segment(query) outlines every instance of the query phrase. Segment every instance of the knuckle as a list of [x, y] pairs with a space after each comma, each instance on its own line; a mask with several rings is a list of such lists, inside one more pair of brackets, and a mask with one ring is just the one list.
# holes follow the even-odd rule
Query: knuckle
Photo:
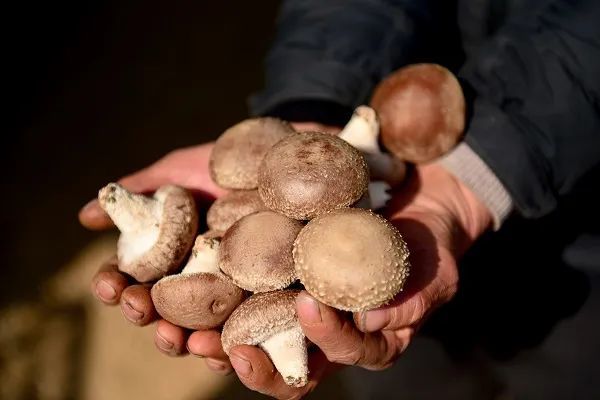
[[355, 366], [360, 364], [362, 360], [363, 356], [362, 347], [356, 347], [346, 351], [340, 352], [329, 355], [327, 355], [327, 359], [331, 362], [339, 363], [344, 365]]

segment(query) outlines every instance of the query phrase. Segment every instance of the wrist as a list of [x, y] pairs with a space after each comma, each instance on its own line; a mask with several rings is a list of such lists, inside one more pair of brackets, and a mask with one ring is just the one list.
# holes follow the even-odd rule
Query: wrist
[[491, 212], [471, 190], [455, 176], [438, 164], [425, 164], [416, 166], [413, 175], [407, 185], [395, 197], [392, 206], [395, 212], [392, 218], [409, 217], [416, 214], [421, 219], [427, 220], [434, 233], [456, 256], [460, 256], [470, 247], [472, 243], [493, 225], [493, 218]]

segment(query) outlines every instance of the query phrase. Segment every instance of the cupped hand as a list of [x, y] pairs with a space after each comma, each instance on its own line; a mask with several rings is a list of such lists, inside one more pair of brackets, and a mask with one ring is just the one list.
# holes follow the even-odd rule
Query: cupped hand
[[[457, 258], [491, 225], [491, 214], [470, 191], [439, 165], [419, 166], [407, 184], [395, 194], [385, 215], [400, 231], [410, 249], [411, 274], [404, 290], [388, 305], [378, 309], [352, 315], [340, 312], [317, 301], [304, 291], [297, 297], [297, 312], [305, 335], [316, 347], [309, 356], [309, 382], [304, 388], [294, 388], [286, 385], [265, 353], [257, 347], [237, 346], [231, 350], [229, 360], [239, 378], [248, 388], [276, 398], [299, 398], [312, 391], [324, 376], [342, 366], [353, 365], [372, 370], [380, 370], [391, 366], [407, 347], [418, 328], [432, 311], [452, 298], [458, 286]], [[228, 359], [221, 348], [218, 333], [196, 332], [189, 337], [188, 347], [192, 352], [213, 358], [229, 369]]]
[[[185, 345], [189, 333], [183, 329], [159, 318], [151, 300], [149, 284], [137, 284], [125, 275], [118, 271], [116, 256], [102, 264], [92, 281], [92, 292], [103, 303], [109, 305], [120, 305], [121, 310], [126, 319], [135, 325], [142, 326], [158, 320], [155, 337], [155, 344], [163, 353], [174, 356], [181, 355], [187, 352]], [[151, 165], [118, 181], [129, 190], [140, 193], [152, 193], [161, 186], [167, 184], [176, 184], [186, 188], [194, 194], [198, 202], [209, 202], [223, 195], [225, 191], [217, 186], [210, 177], [208, 170], [209, 158], [213, 143], [175, 150]], [[94, 230], [108, 229], [114, 226], [109, 217], [102, 209], [97, 200], [92, 200], [79, 211], [79, 220], [84, 227]]]

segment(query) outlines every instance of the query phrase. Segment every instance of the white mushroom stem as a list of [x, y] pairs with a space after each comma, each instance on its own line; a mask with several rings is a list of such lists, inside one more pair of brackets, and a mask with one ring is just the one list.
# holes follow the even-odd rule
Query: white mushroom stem
[[379, 146], [378, 139], [380, 128], [378, 117], [376, 112], [373, 108], [366, 106], [359, 106], [355, 110], [351, 118], [338, 136], [363, 153], [371, 171], [372, 180], [384, 180], [393, 186], [401, 182], [405, 174], [405, 167], [404, 163], [396, 159], [390, 154], [382, 152]]
[[181, 274], [204, 273], [211, 273], [216, 274], [221, 272], [218, 266], [217, 257], [220, 243], [218, 239], [207, 237], [203, 235], [199, 235], [196, 239], [192, 252], [188, 262], [181, 272]]
[[120, 185], [115, 183], [111, 183], [100, 190], [99, 196], [99, 200], [102, 207], [108, 214], [119, 230], [123, 233], [138, 232], [158, 227], [161, 217], [162, 206], [158, 200], [139, 194], [131, 193]]
[[392, 197], [389, 193], [390, 186], [385, 182], [381, 181], [369, 182], [367, 193], [355, 204], [355, 208], [359, 208], [377, 210], [384, 207], [391, 198]]
[[291, 386], [300, 387], [306, 385], [308, 378], [308, 359], [306, 341], [305, 337], [299, 325], [290, 329], [277, 333], [258, 345], [268, 354], [268, 355], [286, 383]]

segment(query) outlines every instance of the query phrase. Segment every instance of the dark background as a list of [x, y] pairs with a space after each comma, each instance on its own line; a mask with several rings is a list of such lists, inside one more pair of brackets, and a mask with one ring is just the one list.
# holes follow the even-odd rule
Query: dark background
[[7, 30], [3, 64], [9, 68], [4, 75], [4, 91], [8, 106], [2, 137], [1, 155], [3, 175], [1, 218], [3, 237], [1, 241], [5, 276], [0, 304], [36, 295], [37, 285], [95, 236], [78, 225], [76, 212], [106, 183], [149, 164], [171, 150], [183, 146], [201, 143], [216, 137], [226, 128], [247, 115], [246, 98], [261, 85], [263, 59], [273, 33], [278, 1], [268, 0], [257, 2], [150, 1], [138, 2], [105, 1], [101, 2], [18, 2], [3, 12]]

